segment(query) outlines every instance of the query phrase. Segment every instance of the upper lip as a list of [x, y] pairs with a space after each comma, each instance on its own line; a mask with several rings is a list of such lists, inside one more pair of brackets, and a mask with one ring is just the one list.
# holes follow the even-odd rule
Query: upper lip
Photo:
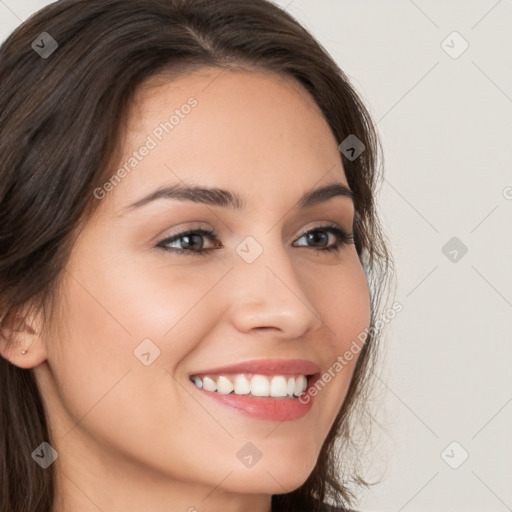
[[196, 372], [190, 375], [212, 374], [241, 373], [248, 373], [266, 375], [313, 375], [320, 372], [320, 367], [312, 361], [300, 359], [260, 359], [258, 360], [251, 360], [231, 365], [207, 369]]

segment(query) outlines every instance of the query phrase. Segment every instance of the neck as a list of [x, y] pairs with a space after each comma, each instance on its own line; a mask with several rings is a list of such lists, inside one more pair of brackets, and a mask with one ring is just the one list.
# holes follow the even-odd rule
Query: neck
[[[226, 491], [220, 486], [227, 486], [229, 475], [215, 486], [193, 482], [180, 481], [161, 475], [156, 475], [150, 470], [117, 464], [115, 468], [102, 464], [93, 464], [90, 457], [83, 459], [78, 451], [74, 451], [72, 457], [67, 457], [61, 451], [55, 465], [59, 461], [56, 471], [57, 480], [55, 504], [51, 512], [90, 512], [107, 511], [139, 512], [144, 509], [153, 512], [226, 512], [271, 512], [271, 494], [246, 494]], [[89, 460], [89, 464], [83, 464], [83, 460]]]

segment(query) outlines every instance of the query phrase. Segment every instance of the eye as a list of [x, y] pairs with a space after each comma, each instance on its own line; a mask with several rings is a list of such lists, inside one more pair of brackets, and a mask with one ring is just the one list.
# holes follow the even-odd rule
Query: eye
[[[305, 238], [307, 242], [311, 242], [314, 244], [319, 244], [319, 246], [308, 246], [319, 252], [339, 251], [341, 245], [354, 243], [354, 237], [338, 226], [329, 225], [327, 226], [321, 226], [308, 231], [297, 240]], [[329, 234], [334, 238], [334, 243], [329, 243]]]
[[[157, 247], [174, 253], [180, 255], [184, 255], [188, 253], [203, 255], [207, 254], [213, 248], [204, 248], [204, 238], [208, 239], [211, 241], [217, 240], [218, 236], [214, 231], [202, 229], [193, 229], [176, 234], [163, 240], [157, 244]], [[222, 247], [221, 243], [213, 244], [215, 249]], [[178, 247], [172, 247], [171, 244], [178, 245]]]
[[[218, 240], [218, 236], [213, 230], [197, 229], [193, 229], [178, 233], [159, 242], [156, 247], [180, 255], [207, 255], [210, 251], [222, 248], [222, 244]], [[338, 251], [343, 244], [354, 244], [354, 239], [353, 235], [348, 233], [340, 227], [332, 225], [318, 227], [310, 230], [303, 234], [297, 241], [304, 239], [306, 240], [306, 245], [294, 243], [294, 247], [308, 247], [319, 253], [323, 252]], [[204, 247], [204, 242], [205, 238], [214, 244], [212, 247]], [[310, 243], [315, 245], [308, 245]], [[331, 236], [334, 240], [330, 239]]]

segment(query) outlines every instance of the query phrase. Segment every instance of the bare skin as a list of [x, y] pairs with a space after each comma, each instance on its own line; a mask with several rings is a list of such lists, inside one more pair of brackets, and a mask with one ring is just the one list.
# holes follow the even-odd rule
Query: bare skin
[[[189, 380], [190, 374], [207, 368], [266, 358], [312, 360], [325, 372], [370, 323], [370, 302], [366, 277], [353, 244], [340, 242], [338, 251], [320, 251], [323, 242], [310, 242], [304, 234], [309, 230], [335, 224], [350, 234], [355, 210], [351, 199], [338, 195], [307, 209], [294, 206], [304, 193], [335, 181], [348, 186], [336, 140], [312, 98], [293, 79], [261, 71], [224, 71], [205, 69], [140, 89], [131, 110], [122, 161], [112, 174], [138, 150], [161, 122], [193, 96], [198, 104], [168, 133], [140, 160], [136, 167], [106, 193], [97, 212], [85, 222], [64, 272], [58, 311], [60, 320], [51, 326], [52, 336], [42, 336], [42, 316], [34, 316], [19, 339], [26, 355], [2, 347], [2, 355], [21, 368], [32, 368], [49, 414], [53, 445], [57, 452], [58, 499], [54, 511], [164, 512], [271, 512], [271, 496], [298, 488], [313, 470], [322, 445], [343, 402], [358, 355], [319, 392], [307, 416], [283, 423], [251, 418], [206, 397]], [[158, 199], [133, 210], [127, 207], [160, 187], [179, 183], [216, 187], [235, 192], [247, 203], [244, 211], [174, 199]], [[217, 238], [198, 240], [212, 251], [198, 256], [182, 237], [167, 245], [177, 252], [156, 247], [159, 242], [182, 231], [198, 228], [215, 231]], [[144, 339], [151, 339], [161, 354], [147, 367], [133, 353]], [[264, 251], [250, 264], [236, 252], [237, 246], [250, 235]], [[236, 455], [249, 440], [263, 454], [258, 463], [248, 469]], [[327, 246], [336, 246], [336, 235], [323, 230]]]

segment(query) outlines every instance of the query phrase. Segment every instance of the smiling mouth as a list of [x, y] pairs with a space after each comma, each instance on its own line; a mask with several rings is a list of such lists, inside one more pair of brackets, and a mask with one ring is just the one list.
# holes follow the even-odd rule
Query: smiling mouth
[[190, 380], [200, 389], [222, 395], [243, 395], [255, 397], [265, 398], [294, 399], [304, 394], [314, 375], [269, 375], [242, 373], [234, 374], [226, 374], [215, 375], [211, 374], [203, 375], [194, 375], [190, 376]]

